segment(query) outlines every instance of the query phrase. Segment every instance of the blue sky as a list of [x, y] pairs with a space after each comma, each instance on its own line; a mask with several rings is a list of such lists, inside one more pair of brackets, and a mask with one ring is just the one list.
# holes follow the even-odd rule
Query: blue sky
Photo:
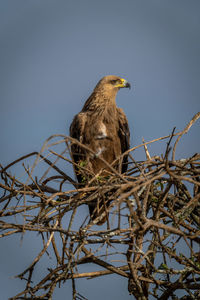
[[[0, 94], [1, 108], [0, 112], [1, 146], [0, 154], [1, 162], [4, 166], [20, 156], [40, 149], [44, 141], [52, 134], [68, 134], [69, 126], [74, 115], [80, 111], [85, 101], [100, 78], [111, 73], [127, 79], [133, 85], [131, 90], [120, 90], [117, 99], [118, 106], [123, 108], [128, 118], [131, 134], [131, 147], [140, 144], [143, 136], [146, 141], [170, 134], [175, 125], [180, 132], [200, 108], [200, 0], [170, 0], [166, 1], [154, 0], [123, 0], [98, 1], [86, 0], [82, 1], [46, 0], [2, 0], [0, 4], [0, 86]], [[20, 263], [23, 259], [25, 267], [30, 263], [30, 258], [26, 251], [38, 246], [20, 246], [19, 239], [1, 241], [2, 265], [0, 276], [4, 288], [0, 290], [5, 299], [14, 294], [20, 284], [17, 280], [8, 278], [18, 272]], [[94, 280], [95, 291], [90, 289], [92, 282], [80, 283], [81, 288], [87, 285], [88, 291], [82, 293], [90, 299], [102, 299], [129, 299], [126, 282], [113, 277], [106, 288], [109, 279]], [[177, 158], [191, 156], [200, 149], [199, 120], [182, 139], [177, 148]], [[151, 155], [160, 155], [165, 148], [166, 142], [156, 144], [149, 148]], [[144, 153], [140, 151], [135, 153], [135, 159], [144, 159]], [[95, 293], [100, 282], [105, 285], [105, 290]], [[7, 260], [8, 251], [14, 260]], [[65, 295], [68, 291], [66, 286], [63, 290]], [[117, 283], [118, 288], [109, 288]], [[61, 299], [61, 293], [54, 300]]]

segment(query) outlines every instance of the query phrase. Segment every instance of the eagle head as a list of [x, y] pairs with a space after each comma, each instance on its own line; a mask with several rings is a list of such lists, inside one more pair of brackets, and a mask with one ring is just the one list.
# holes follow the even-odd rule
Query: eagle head
[[126, 80], [118, 76], [113, 75], [109, 75], [104, 77], [98, 82], [98, 83], [94, 90], [95, 93], [99, 94], [104, 95], [105, 98], [110, 99], [115, 99], [117, 92], [122, 88], [129, 88], [129, 90], [131, 86], [129, 82]]
[[131, 86], [130, 83], [126, 80], [118, 76], [113, 75], [109, 75], [102, 78], [97, 85], [97, 87], [103, 87], [108, 89], [119, 90], [121, 88], [129, 88], [130, 90]]

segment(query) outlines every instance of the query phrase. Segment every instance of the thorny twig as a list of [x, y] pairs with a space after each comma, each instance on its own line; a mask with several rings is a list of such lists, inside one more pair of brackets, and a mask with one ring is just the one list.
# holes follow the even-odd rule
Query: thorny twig
[[[182, 132], [175, 133], [175, 128], [171, 135], [144, 143], [129, 150], [130, 160], [128, 171], [124, 174], [120, 174], [114, 167], [116, 161], [109, 166], [110, 174], [109, 178], [99, 180], [100, 174], [90, 179], [85, 187], [81, 187], [71, 176], [68, 170], [73, 163], [70, 157], [69, 144], [76, 141], [62, 135], [53, 136], [48, 139], [40, 152], [34, 152], [20, 158], [5, 167], [1, 166], [1, 178], [0, 187], [2, 191], [0, 215], [1, 238], [15, 234], [30, 232], [37, 232], [41, 238], [43, 248], [26, 269], [16, 276], [26, 282], [25, 289], [11, 299], [52, 299], [55, 288], [68, 280], [72, 280], [72, 299], [87, 299], [77, 292], [76, 278], [93, 278], [115, 274], [127, 279], [129, 292], [136, 300], [147, 300], [150, 294], [155, 299], [168, 299], [176, 294], [176, 290], [181, 289], [185, 291], [185, 295], [198, 300], [200, 285], [200, 217], [200, 155], [196, 154], [188, 159], [175, 160], [175, 151], [179, 140], [200, 116], [198, 112]], [[110, 218], [108, 226], [96, 227], [99, 217], [93, 222], [87, 217], [79, 214], [80, 205], [87, 204], [91, 201], [97, 201], [100, 195], [109, 203]], [[52, 259], [45, 276], [38, 282], [34, 282], [33, 275], [36, 267], [44, 255], [50, 253]], [[164, 156], [151, 157], [147, 148], [148, 144], [163, 140], [168, 140]], [[11, 171], [14, 166], [22, 161], [25, 171], [24, 177], [13, 176]], [[147, 160], [137, 162], [133, 159], [135, 150], [144, 147]], [[46, 166], [44, 174], [35, 174], [39, 164]], [[88, 264], [88, 272], [81, 272], [80, 267], [84, 264]], [[25, 162], [30, 160], [35, 156], [35, 160], [29, 169]], [[67, 148], [59, 152], [59, 147], [67, 141]], [[96, 264], [97, 271], [90, 271], [90, 264]], [[178, 136], [173, 148], [171, 144], [174, 136]], [[171, 161], [169, 157], [171, 147], [173, 150]], [[88, 172], [83, 166], [81, 172]], [[107, 214], [106, 210], [101, 214]], [[104, 268], [99, 271], [98, 267]]]

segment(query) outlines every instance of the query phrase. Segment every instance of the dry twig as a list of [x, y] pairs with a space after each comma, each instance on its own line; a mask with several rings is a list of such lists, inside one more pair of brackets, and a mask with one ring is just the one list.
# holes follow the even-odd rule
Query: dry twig
[[[175, 160], [175, 151], [179, 140], [199, 117], [198, 113], [182, 132], [177, 133], [173, 131], [171, 135], [148, 142], [129, 150], [130, 159], [129, 168], [126, 174], [120, 174], [110, 165], [110, 178], [98, 180], [98, 175], [88, 182], [88, 186], [81, 188], [71, 177], [69, 167], [73, 164], [71, 160], [68, 147], [60, 152], [54, 148], [71, 142], [72, 138], [60, 136], [52, 136], [46, 142], [40, 153], [34, 152], [20, 158], [5, 167], [1, 166], [1, 180], [0, 187], [3, 192], [0, 201], [1, 205], [0, 216], [1, 238], [10, 235], [35, 231], [42, 237], [43, 248], [33, 261], [18, 277], [25, 282], [25, 289], [10, 299], [51, 299], [56, 286], [68, 280], [72, 280], [72, 299], [86, 299], [77, 292], [75, 283], [77, 278], [91, 278], [108, 275], [114, 273], [127, 279], [129, 293], [137, 300], [147, 300], [150, 294], [155, 299], [168, 299], [176, 294], [177, 289], [183, 289], [190, 299], [198, 299], [200, 287], [200, 217], [200, 155], [198, 154], [186, 159]], [[98, 219], [93, 222], [84, 216], [79, 215], [79, 206], [97, 200], [99, 195], [110, 203], [109, 209], [111, 217], [108, 228], [94, 226]], [[51, 254], [53, 258], [45, 276], [38, 282], [34, 282], [33, 273], [42, 256], [46, 255], [51, 244]], [[160, 157], [151, 157], [147, 148], [147, 144], [168, 139], [167, 147], [164, 155]], [[25, 170], [23, 179], [13, 176], [11, 170], [18, 162], [23, 162]], [[144, 146], [147, 159], [138, 163], [133, 159], [135, 150]], [[36, 170], [43, 163], [46, 167], [45, 172], [34, 177]], [[171, 144], [174, 136], [178, 136], [173, 148], [173, 159], [169, 159]], [[26, 166], [26, 161], [37, 155], [31, 169]], [[88, 272], [82, 273], [79, 267], [83, 264], [88, 264]], [[92, 272], [89, 267], [91, 263], [97, 265], [97, 270]], [[98, 270], [98, 266], [102, 266], [105, 270]], [[59, 137], [63, 140], [55, 141]], [[16, 223], [16, 216], [20, 217]], [[77, 214], [79, 221], [77, 226]], [[50, 154], [51, 160], [47, 158]], [[121, 262], [119, 266], [119, 256]]]

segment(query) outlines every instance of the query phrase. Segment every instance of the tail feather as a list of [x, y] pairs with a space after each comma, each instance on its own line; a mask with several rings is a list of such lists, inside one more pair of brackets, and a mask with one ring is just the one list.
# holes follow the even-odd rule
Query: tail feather
[[98, 216], [99, 218], [99, 222], [98, 220], [97, 225], [101, 225], [105, 223], [108, 219], [109, 215], [106, 208], [107, 208], [107, 206], [103, 201], [99, 201], [99, 203], [98, 204], [95, 200], [94, 202], [92, 202], [88, 205], [89, 207], [89, 209], [91, 220], [95, 220]]

